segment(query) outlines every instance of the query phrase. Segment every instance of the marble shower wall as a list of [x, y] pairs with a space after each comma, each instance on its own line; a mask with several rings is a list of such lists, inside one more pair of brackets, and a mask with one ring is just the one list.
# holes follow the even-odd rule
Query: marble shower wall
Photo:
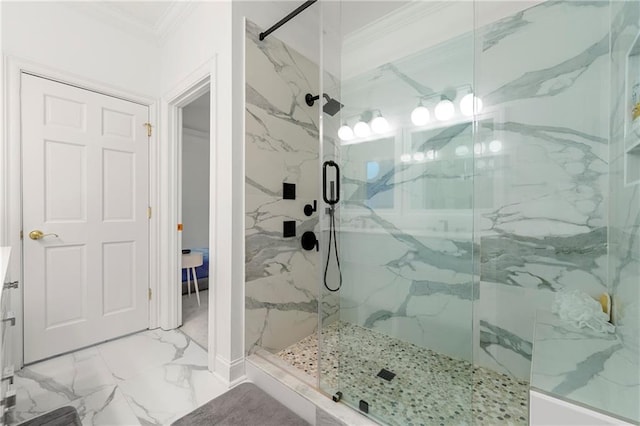
[[[480, 248], [477, 260], [480, 273], [480, 297], [475, 306], [476, 338], [477, 344], [474, 359], [477, 364], [521, 378], [529, 378], [535, 315], [537, 309], [550, 309], [555, 292], [562, 288], [578, 289], [594, 296], [608, 291], [607, 266], [607, 236], [609, 177], [609, 1], [562, 1], [543, 3], [490, 25], [477, 33], [475, 89], [486, 105], [487, 115], [481, 124], [476, 142], [485, 143], [494, 140], [502, 141], [502, 167], [498, 169], [476, 167], [476, 179], [492, 179], [492, 205], [487, 208], [476, 207], [476, 242]], [[489, 195], [476, 186], [475, 200], [480, 200]], [[477, 8], [490, 7], [489, 3], [477, 2]], [[475, 158], [477, 166], [482, 159], [481, 154]]]
[[[631, 113], [630, 92], [634, 83], [640, 83], [640, 63], [629, 69], [629, 76], [627, 81], [627, 58], [633, 44], [640, 44], [640, 4], [636, 1], [619, 1], [612, 3], [611, 101], [610, 192], [609, 248], [610, 252], [609, 279], [613, 296], [613, 314], [618, 333], [626, 349], [635, 354], [636, 366], [636, 377], [640, 377], [640, 368], [638, 364], [640, 357], [640, 241], [639, 237], [640, 223], [640, 184], [625, 182], [625, 148], [640, 141], [640, 135], [631, 130]], [[638, 152], [629, 154], [631, 159], [638, 158]], [[628, 167], [638, 167], [638, 163], [632, 164]], [[636, 386], [640, 386], [639, 378]]]
[[[469, 87], [473, 76], [473, 43], [471, 37], [463, 37], [376, 68], [342, 82], [341, 93], [346, 117], [357, 116], [367, 109], [378, 109], [389, 122], [392, 130], [382, 135], [359, 139], [340, 147], [338, 160], [342, 169], [342, 200], [340, 204], [340, 245], [343, 286], [340, 292], [340, 319], [458, 359], [472, 361], [473, 265], [473, 226], [472, 203], [473, 188], [472, 127], [467, 118], [457, 117], [456, 122], [417, 127], [412, 124], [410, 115], [421, 95], [429, 99], [424, 101], [431, 109], [449, 87]], [[438, 151], [438, 159], [425, 157], [432, 150]], [[469, 26], [472, 22], [472, 3], [469, 3]], [[466, 149], [467, 155], [455, 155], [461, 147]], [[344, 54], [343, 61], [349, 60], [352, 55]]]
[[[536, 309], [550, 309], [555, 292], [562, 288], [579, 289], [594, 296], [609, 291], [607, 240], [609, 176], [609, 1], [553, 2], [546, 2], [479, 29], [474, 36], [466, 35], [342, 82], [342, 98], [348, 118], [350, 105], [380, 109], [394, 127], [393, 133], [380, 138], [342, 146], [339, 159], [343, 169], [343, 199], [341, 210], [341, 244], [344, 286], [341, 292], [341, 318], [395, 337], [523, 379], [529, 379]], [[416, 129], [407, 118], [418, 96], [429, 97], [466, 84], [485, 102], [476, 133], [460, 116], [446, 124]], [[433, 148], [439, 153], [435, 161], [416, 161], [412, 154], [427, 153]], [[476, 17], [494, 4], [476, 1]], [[491, 141], [501, 141], [501, 149], [489, 149]]]
[[[245, 322], [246, 350], [248, 354], [258, 346], [270, 351], [276, 352], [315, 332], [318, 322], [317, 266], [319, 259], [316, 251], [306, 251], [301, 248], [300, 237], [306, 231], [317, 229], [318, 215], [305, 216], [303, 210], [305, 205], [318, 198], [319, 131], [318, 126], [318, 108], [306, 106], [305, 93], [318, 94], [319, 69], [317, 65], [280, 41], [273, 34], [263, 41], [258, 40], [261, 29], [247, 20], [246, 27], [246, 75], [245, 196], [246, 210], [245, 241], [246, 247]], [[296, 184], [296, 200], [283, 200], [282, 187], [283, 182]], [[297, 237], [283, 238], [283, 221], [295, 220]]]

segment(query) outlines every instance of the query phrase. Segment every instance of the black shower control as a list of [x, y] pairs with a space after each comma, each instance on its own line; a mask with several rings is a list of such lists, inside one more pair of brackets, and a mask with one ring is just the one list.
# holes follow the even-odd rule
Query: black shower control
[[296, 185], [291, 183], [284, 183], [283, 181], [283, 199], [295, 200], [296, 198]]
[[296, 235], [296, 222], [294, 221], [283, 221], [283, 237], [286, 238], [291, 237], [295, 237]]
[[303, 234], [301, 240], [302, 247], [306, 250], [313, 250], [315, 247], [316, 251], [319, 251], [319, 243], [313, 231], [308, 231], [304, 233]]
[[304, 212], [306, 216], [310, 216], [315, 212], [317, 211], [317, 202], [315, 199], [313, 202], [313, 205], [310, 204], [306, 204], [304, 208]]

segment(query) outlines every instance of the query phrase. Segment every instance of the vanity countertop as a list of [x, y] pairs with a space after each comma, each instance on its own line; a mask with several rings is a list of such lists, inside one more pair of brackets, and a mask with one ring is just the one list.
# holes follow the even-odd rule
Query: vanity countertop
[[634, 423], [640, 422], [640, 361], [637, 351], [628, 345], [616, 334], [598, 333], [586, 328], [576, 328], [549, 311], [538, 310], [536, 316], [531, 377], [531, 387], [544, 393], [572, 402], [576, 402], [630, 421]]

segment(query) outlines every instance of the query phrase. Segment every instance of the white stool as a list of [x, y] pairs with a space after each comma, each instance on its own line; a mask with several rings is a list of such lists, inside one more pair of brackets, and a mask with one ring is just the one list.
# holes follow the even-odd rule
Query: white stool
[[198, 306], [200, 306], [199, 291], [196, 272], [195, 268], [201, 266], [203, 263], [203, 252], [192, 252], [190, 253], [182, 254], [182, 268], [187, 269], [188, 293], [190, 298], [190, 285], [189, 271], [191, 271], [193, 277]]

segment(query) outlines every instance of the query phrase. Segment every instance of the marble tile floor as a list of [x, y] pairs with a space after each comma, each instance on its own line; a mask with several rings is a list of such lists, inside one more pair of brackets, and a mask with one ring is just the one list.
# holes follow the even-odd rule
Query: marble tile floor
[[196, 298], [192, 291], [191, 296], [185, 295], [182, 296], [182, 312], [183, 324], [180, 329], [184, 333], [206, 350], [208, 346], [208, 303], [209, 295], [207, 290], [200, 292], [200, 297], [201, 305], [198, 306]]
[[165, 331], [158, 329], [142, 332], [37, 363], [26, 367], [16, 374], [15, 385], [17, 400], [12, 425], [60, 407], [70, 405], [76, 407], [84, 425], [153, 425], [168, 424], [228, 390], [225, 385], [207, 370], [207, 352], [186, 335], [178, 330]]
[[[467, 361], [459, 360], [347, 323], [334, 323], [322, 333], [321, 381], [327, 389], [334, 391], [341, 390], [345, 401], [357, 407], [360, 400], [368, 401], [371, 415], [393, 425], [458, 425], [462, 424], [485, 425], [526, 425], [528, 416], [528, 383], [481, 367], [474, 367]], [[317, 335], [313, 334], [276, 354], [284, 360], [314, 377], [318, 374], [318, 354]], [[397, 375], [389, 382], [376, 376], [383, 367]]]

